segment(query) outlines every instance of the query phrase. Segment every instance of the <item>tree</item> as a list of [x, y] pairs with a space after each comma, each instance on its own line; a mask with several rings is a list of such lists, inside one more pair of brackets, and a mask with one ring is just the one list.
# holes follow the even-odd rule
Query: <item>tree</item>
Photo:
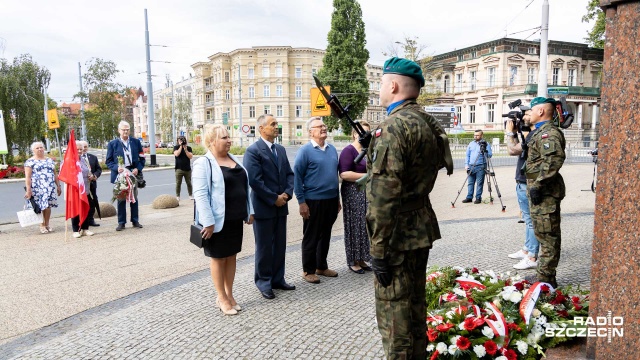
[[[328, 34], [328, 45], [323, 61], [323, 66], [318, 73], [318, 77], [322, 80], [323, 84], [331, 86], [331, 92], [338, 96], [343, 106], [350, 105], [350, 116], [354, 119], [359, 118], [363, 113], [367, 105], [369, 95], [366, 74], [366, 64], [369, 59], [369, 53], [366, 47], [365, 29], [360, 4], [355, 0], [333, 0], [334, 10], [332, 14], [331, 29]], [[333, 116], [329, 116], [324, 121], [330, 131], [340, 127], [346, 135], [351, 133], [351, 127], [346, 119], [340, 120]]]
[[589, 0], [587, 7], [587, 14], [582, 17], [582, 22], [590, 22], [596, 20], [593, 27], [589, 32], [588, 30], [588, 35], [585, 39], [589, 45], [595, 48], [604, 48], [605, 34], [605, 14], [599, 6], [601, 0]]
[[182, 127], [185, 129], [185, 133], [189, 133], [190, 128], [193, 126], [192, 112], [192, 108], [193, 104], [192, 99], [182, 94], [176, 96], [175, 110], [176, 126], [177, 127], [176, 131]]
[[46, 68], [38, 65], [29, 54], [24, 54], [15, 58], [12, 64], [0, 58], [0, 107], [4, 115], [4, 122], [8, 145], [17, 144], [21, 154], [26, 154], [32, 141], [43, 141], [46, 127], [44, 120], [44, 99], [43, 90], [49, 85], [51, 74]]
[[172, 124], [171, 105], [165, 106], [163, 105], [160, 109], [155, 111], [155, 121], [157, 125], [156, 132], [160, 132], [162, 135], [162, 141], [171, 141], [173, 140], [171, 135], [172, 131]]

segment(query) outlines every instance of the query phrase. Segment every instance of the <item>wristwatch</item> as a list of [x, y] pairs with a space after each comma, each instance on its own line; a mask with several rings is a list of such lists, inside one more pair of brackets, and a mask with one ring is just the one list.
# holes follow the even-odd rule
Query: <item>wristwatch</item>
[[508, 136], [513, 137], [516, 135], [512, 132], [506, 132], [505, 135]]

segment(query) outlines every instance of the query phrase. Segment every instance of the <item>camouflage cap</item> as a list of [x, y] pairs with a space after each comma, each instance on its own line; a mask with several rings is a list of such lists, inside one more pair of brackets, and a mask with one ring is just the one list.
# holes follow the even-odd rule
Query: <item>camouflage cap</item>
[[397, 74], [414, 78], [416, 79], [422, 88], [425, 84], [425, 80], [423, 76], [421, 67], [415, 62], [404, 58], [393, 57], [389, 59], [384, 63], [383, 70], [383, 74]]
[[550, 104], [554, 105], [558, 102], [555, 99], [551, 98], [539, 97], [535, 97], [530, 103], [530, 107], [532, 108], [540, 104], [546, 103], [550, 103]]

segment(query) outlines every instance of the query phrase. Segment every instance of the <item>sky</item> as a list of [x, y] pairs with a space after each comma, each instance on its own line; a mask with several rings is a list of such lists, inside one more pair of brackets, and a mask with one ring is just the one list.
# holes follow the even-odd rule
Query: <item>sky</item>
[[[167, 73], [175, 83], [192, 74], [191, 65], [219, 52], [229, 52], [238, 48], [274, 45], [325, 49], [333, 8], [333, 0], [165, 0], [107, 1], [65, 0], [0, 0], [0, 57], [10, 62], [21, 54], [31, 54], [34, 61], [48, 69], [52, 75], [48, 93], [54, 101], [72, 103], [74, 94], [79, 91], [78, 62], [86, 69], [85, 63], [94, 57], [114, 61], [121, 72], [117, 78], [121, 84], [143, 88], [146, 94], [146, 62], [144, 8], [148, 13], [150, 40], [151, 47], [153, 91], [165, 86]], [[391, 1], [360, 0], [371, 64], [382, 65], [387, 57], [382, 53], [395, 43], [409, 37], [417, 37], [420, 44], [427, 45], [424, 54], [434, 55], [505, 37], [533, 40], [540, 39], [540, 33], [533, 29], [540, 26], [543, 0], [395, 0]], [[582, 43], [592, 25], [580, 21], [586, 13], [587, 0], [550, 0], [549, 39]]]

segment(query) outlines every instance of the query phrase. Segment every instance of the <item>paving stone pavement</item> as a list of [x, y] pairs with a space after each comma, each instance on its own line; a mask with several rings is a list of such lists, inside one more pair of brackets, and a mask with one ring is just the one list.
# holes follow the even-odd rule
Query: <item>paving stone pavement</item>
[[[319, 285], [306, 284], [298, 274], [288, 271], [287, 279], [298, 287], [295, 291], [276, 291], [276, 300], [263, 300], [253, 283], [253, 255], [239, 259], [235, 284], [235, 298], [244, 308], [238, 316], [225, 316], [216, 308], [214, 290], [208, 270], [203, 270], [177, 278], [93, 308], [0, 345], [0, 359], [135, 359], [142, 358], [167, 359], [379, 359], [383, 357], [379, 333], [376, 328], [372, 272], [357, 276], [346, 268], [342, 236], [333, 236], [328, 263], [339, 272], [338, 278], [323, 278]], [[522, 246], [524, 224], [517, 224], [517, 217], [511, 216], [497, 219], [481, 219], [445, 220], [441, 222], [442, 240], [436, 242], [429, 259], [429, 265], [448, 265], [475, 266], [500, 272], [515, 271], [512, 267], [515, 261], [505, 256]], [[577, 212], [562, 215], [563, 242], [558, 277], [560, 285], [579, 284], [588, 288], [590, 276], [593, 212]], [[287, 269], [298, 269], [300, 260], [300, 244], [288, 246]], [[535, 270], [526, 270], [523, 274], [533, 274]]]

